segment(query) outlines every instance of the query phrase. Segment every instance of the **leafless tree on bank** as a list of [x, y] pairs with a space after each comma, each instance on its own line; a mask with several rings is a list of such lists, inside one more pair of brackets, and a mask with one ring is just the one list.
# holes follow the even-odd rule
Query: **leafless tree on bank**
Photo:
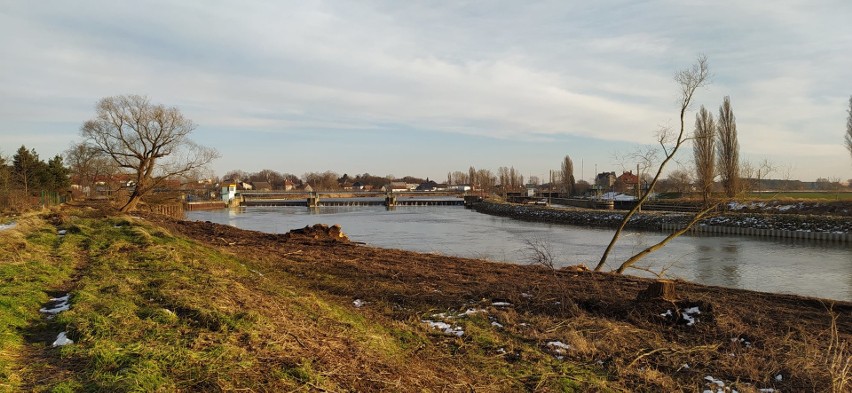
[[726, 95], [719, 110], [719, 115], [717, 127], [718, 131], [718, 163], [722, 186], [727, 197], [732, 199], [740, 190], [740, 176], [739, 147], [737, 135], [736, 120], [731, 108], [730, 97]]
[[694, 162], [696, 173], [696, 180], [701, 193], [704, 205], [708, 205], [710, 202], [716, 175], [716, 150], [715, 146], [716, 138], [716, 126], [712, 114], [702, 105], [696, 116], [693, 144]]
[[73, 143], [64, 153], [65, 159], [72, 174], [76, 175], [78, 183], [83, 189], [86, 195], [90, 196], [91, 189], [98, 181], [107, 179], [119, 171], [114, 161], [100, 149], [85, 143]]
[[80, 130], [85, 142], [105, 153], [120, 167], [131, 172], [135, 179], [135, 187], [128, 200], [119, 210], [126, 212], [134, 209], [141, 199], [165, 179], [185, 174], [206, 165], [219, 156], [216, 151], [196, 144], [189, 139], [189, 134], [195, 129], [195, 124], [181, 113], [178, 108], [152, 104], [147, 97], [136, 95], [124, 95], [104, 98], [96, 105], [96, 117], [84, 123]]
[[[639, 210], [648, 197], [659, 180], [666, 165], [672, 160], [679, 149], [689, 139], [686, 135], [684, 121], [686, 113], [692, 101], [695, 91], [706, 84], [709, 77], [709, 70], [706, 57], [702, 55], [691, 68], [678, 72], [675, 76], [675, 80], [680, 89], [680, 128], [678, 133], [674, 134], [673, 130], [667, 128], [662, 130], [658, 136], [658, 142], [661, 147], [665, 157], [659, 166], [655, 175], [646, 191], [641, 196], [634, 207], [625, 215], [616, 230], [611, 241], [605, 250], [598, 264], [594, 270], [599, 272], [606, 263], [608, 257], [619, 237], [632, 216]], [[621, 273], [638, 259], [631, 258], [620, 266], [617, 271]], [[665, 244], [661, 243], [659, 247]]]
[[574, 167], [573, 162], [569, 155], [566, 155], [563, 160], [561, 166], [560, 176], [561, 186], [561, 191], [567, 195], [567, 196], [571, 196], [575, 194], [575, 186]]

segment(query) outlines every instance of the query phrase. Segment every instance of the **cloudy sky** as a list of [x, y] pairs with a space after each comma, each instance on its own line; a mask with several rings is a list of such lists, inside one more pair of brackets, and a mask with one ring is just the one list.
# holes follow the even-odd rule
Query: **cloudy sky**
[[[713, 75], [712, 84], [699, 91], [695, 102], [716, 112], [724, 96], [730, 96], [737, 120], [742, 156], [754, 162], [768, 159], [779, 168], [774, 177], [813, 180], [818, 177], [852, 179], [852, 159], [842, 145], [852, 81], [852, 2], [847, 0], [779, 1], [498, 1], [144, 1], [0, 1], [0, 154], [11, 155], [21, 144], [34, 148], [45, 158], [61, 152], [78, 137], [79, 126], [94, 115], [94, 105], [101, 97], [141, 93], [157, 103], [177, 106], [198, 125], [192, 138], [221, 152], [213, 168], [220, 175], [231, 169], [254, 171], [267, 168], [299, 175], [308, 171], [409, 175], [445, 179], [447, 171], [513, 166], [526, 175], [547, 176], [567, 153], [574, 159], [578, 177], [591, 178], [594, 172], [633, 166], [614, 157], [651, 143], [660, 126], [678, 126], [677, 88], [672, 79], [674, 72], [690, 66], [699, 54], [707, 55]], [[689, 165], [691, 148], [679, 156], [682, 165]], [[686, 123], [691, 130], [695, 113], [689, 113]]]

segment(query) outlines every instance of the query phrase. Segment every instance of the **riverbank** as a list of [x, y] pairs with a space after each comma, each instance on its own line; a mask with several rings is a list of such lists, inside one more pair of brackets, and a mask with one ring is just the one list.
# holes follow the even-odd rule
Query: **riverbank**
[[[834, 376], [850, 377], [833, 363], [847, 359], [852, 330], [852, 303], [677, 283], [673, 301], [646, 299], [640, 295], [652, 280], [571, 269], [556, 270], [369, 247], [351, 243], [335, 228], [317, 227], [278, 236], [209, 223], [178, 221], [156, 216], [133, 218], [87, 209], [60, 211], [20, 218], [16, 227], [0, 232], [0, 278], [5, 284], [0, 294], [0, 391], [52, 391], [105, 390], [215, 391], [247, 389], [266, 391], [697, 391], [724, 386], [744, 393], [774, 388], [778, 391], [831, 391]], [[49, 298], [63, 299], [67, 308], [49, 318], [38, 309], [60, 309]], [[53, 347], [64, 331], [66, 340]]]
[[[841, 241], [852, 244], [852, 221], [848, 217], [823, 215], [767, 214], [743, 213], [726, 213], [719, 216], [710, 217], [699, 222], [695, 227], [697, 232], [739, 234], [742, 235], [799, 238], [810, 238], [804, 234], [827, 234], [823, 237], [810, 237], [815, 239]], [[491, 202], [483, 201], [470, 206], [475, 210], [481, 213], [528, 221], [544, 222], [593, 227], [615, 228], [619, 225], [626, 211], [609, 211], [564, 207], [550, 207]], [[638, 213], [632, 217], [627, 226], [628, 229], [658, 231], [679, 228], [690, 222], [691, 216], [685, 213], [652, 211]], [[745, 231], [750, 228], [757, 231]], [[731, 228], [744, 229], [738, 231]]]

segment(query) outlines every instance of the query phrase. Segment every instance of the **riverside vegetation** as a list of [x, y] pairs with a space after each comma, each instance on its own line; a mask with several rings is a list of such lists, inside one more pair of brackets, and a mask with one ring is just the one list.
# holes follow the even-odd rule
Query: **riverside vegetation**
[[[843, 391], [850, 386], [849, 340], [852, 336], [852, 303], [677, 283], [677, 301], [645, 299], [640, 295], [650, 280], [569, 268], [558, 270], [368, 247], [350, 242], [337, 228], [315, 227], [283, 235], [257, 233], [209, 223], [178, 221], [156, 216], [134, 217], [86, 207], [71, 207], [17, 217], [15, 226], [0, 230], [0, 391], [476, 391]], [[50, 319], [38, 310], [66, 293], [71, 307]], [[55, 347], [50, 344], [64, 331], [74, 343]]]

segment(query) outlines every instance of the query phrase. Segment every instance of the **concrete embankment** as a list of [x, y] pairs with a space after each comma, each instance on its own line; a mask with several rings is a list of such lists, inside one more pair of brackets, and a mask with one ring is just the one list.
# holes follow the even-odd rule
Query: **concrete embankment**
[[[724, 234], [762, 237], [804, 239], [842, 242], [852, 244], [852, 221], [846, 217], [754, 214], [729, 213], [704, 219], [692, 229], [697, 233]], [[528, 221], [545, 222], [583, 226], [615, 228], [619, 225], [625, 213], [624, 211], [600, 211], [596, 210], [546, 207], [486, 202], [480, 202], [471, 207], [481, 213]], [[682, 228], [692, 217], [686, 213], [662, 212], [642, 212], [633, 216], [627, 226], [627, 229], [663, 231], [672, 231]]]

